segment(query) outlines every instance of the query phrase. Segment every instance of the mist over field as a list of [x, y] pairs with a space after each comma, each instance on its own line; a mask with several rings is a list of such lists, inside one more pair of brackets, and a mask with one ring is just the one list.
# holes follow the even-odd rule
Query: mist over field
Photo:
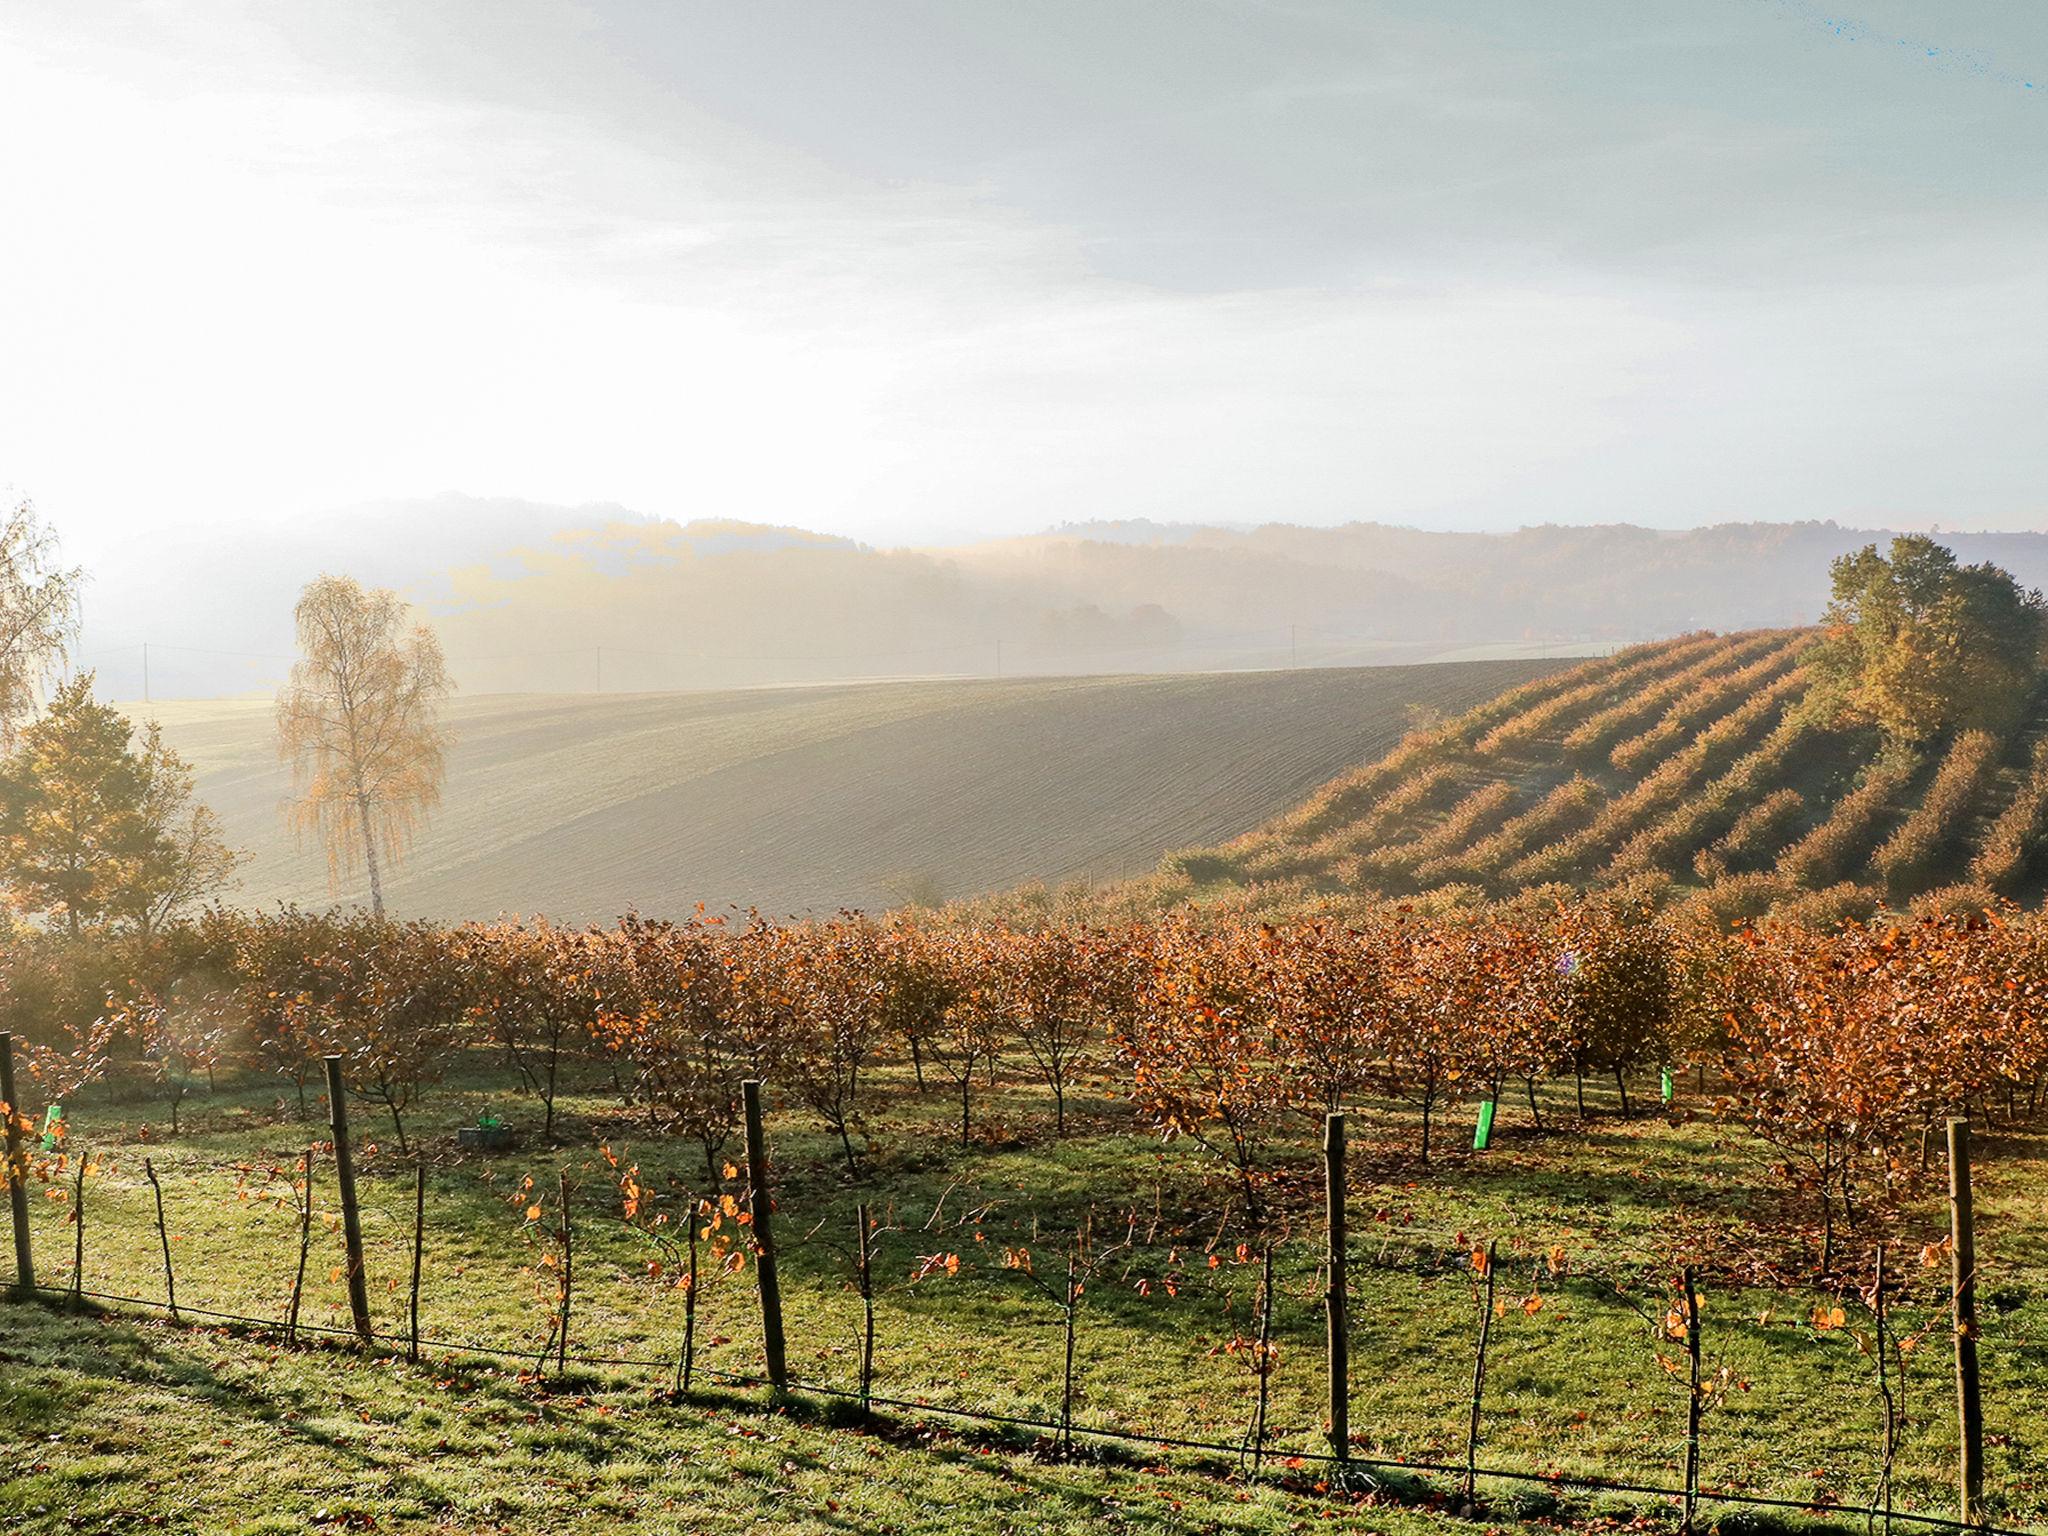
[[[1388, 525], [1069, 523], [1032, 535], [898, 549], [786, 526], [645, 517], [614, 506], [569, 507], [450, 496], [358, 506], [313, 519], [191, 536], [168, 550], [134, 544], [91, 570], [79, 656], [117, 697], [142, 698], [145, 641], [152, 699], [231, 697], [274, 689], [293, 653], [288, 595], [327, 568], [400, 590], [440, 632], [458, 687], [470, 693], [598, 693], [886, 678], [1072, 675], [1369, 665], [1506, 655], [1559, 655], [1705, 628], [1728, 630], [1814, 622], [1827, 602], [1829, 562], [1893, 531], [1818, 523], [1733, 523], [1696, 529], [1547, 525], [1506, 533], [1432, 531]], [[1996, 561], [2029, 585], [2048, 584], [2048, 533], [1984, 532], [1943, 535], [1961, 559]]]

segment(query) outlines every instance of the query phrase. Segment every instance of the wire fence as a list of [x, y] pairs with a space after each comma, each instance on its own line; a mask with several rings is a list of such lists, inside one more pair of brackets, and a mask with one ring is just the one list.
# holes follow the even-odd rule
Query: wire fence
[[[1072, 1409], [1072, 1332], [1075, 1314], [1087, 1315], [1093, 1327], [1093, 1301], [1084, 1308], [1076, 1291], [1059, 1304], [1056, 1276], [1040, 1288], [1040, 1296], [1054, 1299], [1041, 1321], [1055, 1326], [1064, 1314], [1069, 1329], [1068, 1396], [1058, 1414], [1017, 1410], [999, 1405], [936, 1401], [927, 1396], [877, 1389], [864, 1359], [858, 1384], [800, 1372], [785, 1372], [779, 1385], [762, 1371], [691, 1361], [690, 1375], [730, 1388], [796, 1393], [825, 1402], [857, 1405], [866, 1411], [1038, 1436], [1062, 1450], [1078, 1440], [1182, 1455], [1202, 1463], [1228, 1462], [1256, 1476], [1320, 1473], [1399, 1474], [1413, 1478], [1462, 1480], [1468, 1498], [1475, 1481], [1577, 1493], [1666, 1501], [1691, 1513], [1694, 1505], [1802, 1513], [1877, 1526], [2001, 1532], [2014, 1536], [2041, 1528], [1994, 1524], [1892, 1505], [1889, 1465], [1869, 1502], [1851, 1504], [1844, 1495], [1826, 1493], [1803, 1499], [1713, 1483], [1697, 1475], [1677, 1484], [1633, 1473], [1609, 1474], [1575, 1467], [1511, 1465], [1481, 1455], [1481, 1385], [1487, 1365], [1483, 1307], [1478, 1376], [1473, 1387], [1471, 1434], [1464, 1459], [1363, 1445], [1313, 1449], [1299, 1442], [1318, 1433], [1299, 1389], [1268, 1424], [1264, 1404], [1275, 1373], [1269, 1357], [1259, 1355], [1265, 1338], [1245, 1339], [1245, 1329], [1271, 1328], [1276, 1291], [1294, 1314], [1282, 1325], [1298, 1341], [1313, 1309], [1291, 1304], [1318, 1296], [1316, 1256], [1296, 1251], [1277, 1286], [1269, 1260], [1262, 1283], [1245, 1286], [1257, 1267], [1241, 1261], [1241, 1250], [1218, 1267], [1192, 1264], [1182, 1282], [1191, 1293], [1208, 1284], [1210, 1299], [1220, 1302], [1241, 1354], [1252, 1357], [1250, 1371], [1238, 1380], [1256, 1385], [1260, 1402], [1259, 1426], [1233, 1441], [1201, 1432], [1203, 1425], [1105, 1423]], [[134, 1288], [85, 1284], [88, 1226], [79, 1224], [70, 1283], [36, 1285], [34, 1293], [49, 1302], [91, 1302], [96, 1309], [131, 1308], [294, 1338], [352, 1341], [366, 1347], [515, 1362], [544, 1373], [552, 1361], [557, 1371], [571, 1365], [586, 1369], [642, 1371], [684, 1380], [678, 1355], [571, 1343], [565, 1292], [559, 1334], [551, 1323], [546, 1340], [538, 1345], [445, 1336], [419, 1325], [416, 1309], [411, 1328], [402, 1331], [299, 1317], [305, 1274], [302, 1259], [287, 1315], [271, 1316], [207, 1299], [206, 1305], [176, 1300], [172, 1249], [185, 1233], [172, 1234], [160, 1213], [152, 1236], [161, 1240], [165, 1297], [137, 1295]], [[1508, 1237], [1509, 1257], [1488, 1262], [1486, 1300], [1493, 1301], [1491, 1276], [1524, 1266], [1534, 1278], [1549, 1270], [1547, 1285], [1555, 1296], [1601, 1297], [1644, 1315], [1654, 1333], [1670, 1300], [1670, 1289], [1655, 1282], [1661, 1256], [1622, 1253], [1604, 1271], [1569, 1262], [1554, 1267], [1535, 1239], [1519, 1242]], [[1375, 1230], [1345, 1242], [1342, 1268], [1347, 1294], [1355, 1277], [1371, 1270], [1412, 1272], [1423, 1282], [1473, 1280], [1472, 1255], [1480, 1250], [1471, 1234], [1407, 1226]], [[297, 1168], [251, 1160], [217, 1161], [181, 1158], [160, 1170], [151, 1165], [148, 1185], [129, 1177], [124, 1188], [139, 1200], [146, 1189], [158, 1195], [170, 1188], [173, 1210], [189, 1215], [195, 1202], [246, 1201], [249, 1192], [289, 1181]], [[912, 1213], [871, 1223], [892, 1236], [891, 1266], [922, 1267], [926, 1277], [942, 1277], [947, 1240], [997, 1250], [1010, 1235], [984, 1214], [966, 1210], [948, 1224], [938, 1224], [954, 1185], [938, 1196], [924, 1225], [918, 1226]], [[1132, 1285], [1164, 1284], [1182, 1244], [1139, 1241], [1131, 1234], [1119, 1242], [1113, 1237], [1101, 1244], [1103, 1257], [1091, 1260], [1090, 1278], [1115, 1287], [1115, 1294], [1128, 1295]], [[368, 1177], [382, 1182], [383, 1208], [375, 1211], [379, 1266], [390, 1271], [393, 1290], [402, 1289], [408, 1226], [412, 1229], [413, 1271], [417, 1285], [419, 1230], [426, 1224], [424, 1203], [415, 1219], [410, 1191], [398, 1202], [396, 1182], [375, 1172]], [[820, 1237], [830, 1217], [776, 1245], [785, 1262], [807, 1267], [811, 1281], [839, 1269], [848, 1300], [841, 1302], [832, 1321], [845, 1324], [854, 1283], [852, 1252]], [[580, 1297], [587, 1316], [593, 1309], [593, 1284], [582, 1266], [596, 1259], [600, 1275], [615, 1279], [630, 1272], [616, 1246], [623, 1230], [616, 1221], [585, 1234], [577, 1250]], [[1994, 1329], [1983, 1336], [1986, 1346], [2015, 1354], [2015, 1370], [2048, 1363], [2040, 1344], [2023, 1335], [2001, 1336]], [[1806, 1337], [1814, 1325], [1800, 1320], [1796, 1309], [1783, 1317], [1759, 1317], [1752, 1325], [1760, 1330], [1777, 1329]], [[744, 1311], [757, 1286], [725, 1286], [723, 1324], [734, 1325], [735, 1308]], [[149, 1226], [149, 1206], [139, 1205], [128, 1213], [130, 1250], [127, 1267], [143, 1261], [148, 1250], [135, 1246], [135, 1225]], [[615, 1332], [651, 1339], [658, 1328], [674, 1328], [672, 1314], [621, 1325]], [[314, 1213], [311, 1181], [291, 1205], [294, 1217], [309, 1224]], [[824, 1289], [814, 1285], [803, 1292], [804, 1304], [816, 1307], [821, 1318], [830, 1309]], [[923, 1306], [936, 1284], [919, 1285], [915, 1273], [908, 1290], [920, 1292], [909, 1304]], [[488, 1282], [493, 1289], [517, 1297], [520, 1287], [497, 1275]], [[86, 1189], [81, 1166], [68, 1170], [81, 1193]], [[530, 1292], [507, 1309], [514, 1314], [531, 1306]], [[201, 1186], [206, 1178], [232, 1182], [231, 1190]], [[985, 1264], [976, 1273], [1000, 1281], [1001, 1272]], [[492, 1184], [488, 1196], [502, 1201], [509, 1191]], [[619, 1322], [598, 1303], [595, 1314], [608, 1322]], [[567, 1222], [564, 1218], [562, 1260], [567, 1268]], [[428, 1175], [420, 1172], [418, 1186], [422, 1203]], [[1696, 1419], [1689, 1434], [1695, 1450], [1699, 1439]], [[859, 1262], [865, 1267], [867, 1242], [859, 1243]], [[861, 1289], [871, 1310], [873, 1301], [861, 1274]], [[538, 1235], [546, 1241], [551, 1229], [541, 1222]], [[893, 1294], [902, 1299], [908, 1295], [899, 1284]], [[1491, 1256], [1499, 1239], [1484, 1245]], [[1520, 1298], [1511, 1298], [1501, 1308], [1514, 1307]], [[531, 1219], [514, 1230], [534, 1228]], [[445, 1261], [437, 1278], [447, 1280]], [[571, 1186], [564, 1182], [564, 1207]], [[180, 1267], [195, 1267], [188, 1256]], [[941, 1337], [934, 1354], [946, 1348]], [[1057, 1243], [1041, 1251], [1058, 1252]], [[872, 1344], [873, 1313], [868, 1322]]]
[[[1009, 1430], [1030, 1430], [1048, 1438], [1064, 1436], [1241, 1462], [1241, 1445], [951, 1406], [854, 1390], [792, 1375], [782, 1389], [912, 1416], [965, 1422]], [[1481, 1463], [1476, 1470], [1481, 1479], [1587, 1492], [1624, 1494], [1683, 1502], [1687, 1493], [1682, 1487], [1563, 1472], [1538, 1472]], [[1374, 1455], [1289, 1451], [1284, 1459], [1290, 1470], [1303, 1465], [1463, 1477], [1465, 1464]], [[1702, 1489], [1695, 1496], [1706, 1504], [1867, 1519], [1871, 1512], [1842, 1504]], [[442, 1355], [529, 1361], [536, 1351], [372, 1330], [368, 1341], [395, 1349], [412, 1347]], [[1927, 1529], [1974, 1532], [1981, 1536], [2039, 1536], [2040, 1528], [1963, 1522], [1953, 1517], [1893, 1509], [1876, 1515], [1878, 1521]], [[166, 1312], [165, 1301], [99, 1291], [37, 1286], [38, 1296], [58, 1302], [77, 1295], [95, 1303]], [[571, 1350], [567, 1362], [586, 1368], [670, 1371], [674, 1360], [640, 1356], [593, 1355]], [[179, 1314], [281, 1334], [283, 1321], [181, 1304]], [[767, 1375], [699, 1366], [697, 1372], [727, 1386], [773, 1390]], [[299, 1323], [298, 1333], [361, 1343], [353, 1328]]]

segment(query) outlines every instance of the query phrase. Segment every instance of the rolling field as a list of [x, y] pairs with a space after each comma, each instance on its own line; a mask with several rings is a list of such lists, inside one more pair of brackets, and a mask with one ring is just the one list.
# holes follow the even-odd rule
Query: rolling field
[[2003, 735], [1972, 729], [1887, 754], [1874, 730], [1830, 727], [1800, 708], [1810, 680], [1802, 663], [1819, 632], [1796, 629], [1684, 635], [1599, 658], [1527, 683], [1334, 779], [1286, 813], [1219, 847], [1177, 855], [1142, 889], [1162, 904], [1248, 892], [1276, 911], [1333, 899], [1431, 896], [1451, 903], [1512, 896], [1549, 885], [1592, 889], [1631, 885], [1659, 899], [1687, 900], [1724, 919], [1789, 908], [1821, 921], [1909, 907], [1980, 907], [1997, 899], [2038, 900], [2048, 868], [2048, 717], [2040, 702]]
[[[447, 712], [455, 736], [442, 807], [385, 891], [396, 914], [454, 918], [542, 912], [564, 920], [606, 920], [631, 907], [657, 914], [732, 903], [780, 913], [950, 898], [1032, 880], [1109, 879], [1150, 866], [1169, 848], [1232, 837], [1284, 808], [1349, 763], [1387, 750], [1423, 711], [1452, 713], [1571, 662], [1516, 660], [1269, 673], [922, 682], [666, 694], [460, 697]], [[282, 818], [290, 774], [276, 759], [271, 706], [255, 700], [123, 705], [137, 720], [152, 714], [199, 773], [198, 795], [223, 816], [230, 844], [250, 852], [234, 902], [361, 900], [359, 887], [330, 888], [318, 846], [297, 847]]]

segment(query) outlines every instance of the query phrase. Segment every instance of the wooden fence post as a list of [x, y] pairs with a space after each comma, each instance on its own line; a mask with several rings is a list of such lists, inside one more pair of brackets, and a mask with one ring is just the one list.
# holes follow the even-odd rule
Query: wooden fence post
[[698, 1237], [700, 1213], [697, 1200], [690, 1201], [689, 1218], [686, 1223], [688, 1260], [685, 1296], [685, 1321], [683, 1345], [677, 1363], [674, 1391], [685, 1394], [690, 1390], [694, 1364], [695, 1318], [699, 1278], [698, 1259]]
[[16, 1099], [12, 1032], [0, 1032], [0, 1101], [4, 1101], [6, 1174], [9, 1194], [16, 1269], [15, 1286], [18, 1296], [32, 1296], [36, 1287], [29, 1230], [26, 1179], [28, 1164], [21, 1137], [22, 1110]]
[[558, 1186], [561, 1216], [562, 1263], [560, 1320], [557, 1343], [557, 1373], [565, 1372], [570, 1319], [573, 1255], [572, 1250], [573, 1237], [570, 1208], [570, 1187], [566, 1169], [558, 1170]]
[[175, 1322], [179, 1317], [175, 1296], [175, 1285], [173, 1261], [169, 1244], [160, 1183], [154, 1171], [152, 1159], [145, 1158], [145, 1176], [153, 1191], [157, 1228], [159, 1233], [167, 1297], [167, 1307], [170, 1318]]
[[757, 1247], [757, 1275], [764, 1335], [764, 1351], [769, 1379], [776, 1392], [786, 1390], [787, 1380], [781, 1301], [771, 1230], [772, 1199], [761, 1103], [761, 1082], [757, 1079], [746, 1079], [742, 1085], [752, 1233]]
[[1970, 1163], [1970, 1132], [1967, 1120], [1955, 1119], [1948, 1123], [1951, 1186], [1953, 1314], [1959, 1414], [1959, 1518], [1964, 1525], [1978, 1524], [1982, 1518], [1983, 1425], [1977, 1354], [1976, 1269]]
[[364, 1258], [350, 1142], [342, 1056], [331, 1053], [324, 1058], [335, 1154], [337, 1180], [341, 1204], [347, 1268], [346, 1276], [353, 1325], [360, 1339], [367, 1344], [372, 1336]]
[[1273, 1295], [1272, 1273], [1273, 1269], [1272, 1241], [1270, 1237], [1262, 1244], [1259, 1325], [1255, 1357], [1257, 1394], [1252, 1436], [1252, 1464], [1254, 1475], [1261, 1469], [1267, 1420], [1273, 1357], [1271, 1342]]
[[1327, 1361], [1329, 1440], [1340, 1466], [1348, 1460], [1348, 1244], [1347, 1240], [1346, 1119], [1341, 1111], [1327, 1115], [1323, 1150], [1326, 1168], [1326, 1217], [1328, 1286], [1327, 1299]]

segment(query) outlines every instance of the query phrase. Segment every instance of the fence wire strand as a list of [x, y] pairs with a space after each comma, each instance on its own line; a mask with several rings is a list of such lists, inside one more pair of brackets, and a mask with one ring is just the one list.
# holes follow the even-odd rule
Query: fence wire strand
[[[949, 1406], [852, 1390], [793, 1376], [787, 1382], [792, 1391], [909, 1414], [1118, 1443], [1241, 1461], [1243, 1446], [1171, 1436]], [[1476, 1474], [1485, 1479], [1588, 1492], [1618, 1493], [1678, 1501], [1686, 1497], [1682, 1488], [1581, 1474], [1539, 1472], [1479, 1465]], [[1465, 1466], [1419, 1459], [1320, 1452], [1275, 1452], [1288, 1471], [1306, 1465], [1462, 1477]], [[1785, 1510], [1819, 1516], [1862, 1518], [1870, 1512], [1853, 1506], [1699, 1488], [1695, 1497], [1706, 1502], [1752, 1508]], [[1948, 1517], [1890, 1509], [1881, 1518], [1934, 1530], [1970, 1532], [1978, 1536], [2040, 1536], [2040, 1528], [1967, 1523]], [[511, 1361], [539, 1359], [541, 1351], [422, 1336], [417, 1340], [421, 1350]], [[116, 1293], [37, 1284], [35, 1292], [51, 1302], [74, 1298], [168, 1313], [168, 1302]], [[583, 1367], [671, 1371], [675, 1360], [650, 1357], [590, 1355], [570, 1351], [567, 1362]], [[285, 1321], [180, 1304], [177, 1314], [281, 1334], [287, 1330]], [[698, 1365], [694, 1371], [728, 1386], [758, 1388], [771, 1385], [765, 1376]], [[297, 1332], [352, 1341], [364, 1337], [351, 1328], [301, 1322]], [[410, 1345], [412, 1336], [371, 1330], [369, 1340], [398, 1348]]]

